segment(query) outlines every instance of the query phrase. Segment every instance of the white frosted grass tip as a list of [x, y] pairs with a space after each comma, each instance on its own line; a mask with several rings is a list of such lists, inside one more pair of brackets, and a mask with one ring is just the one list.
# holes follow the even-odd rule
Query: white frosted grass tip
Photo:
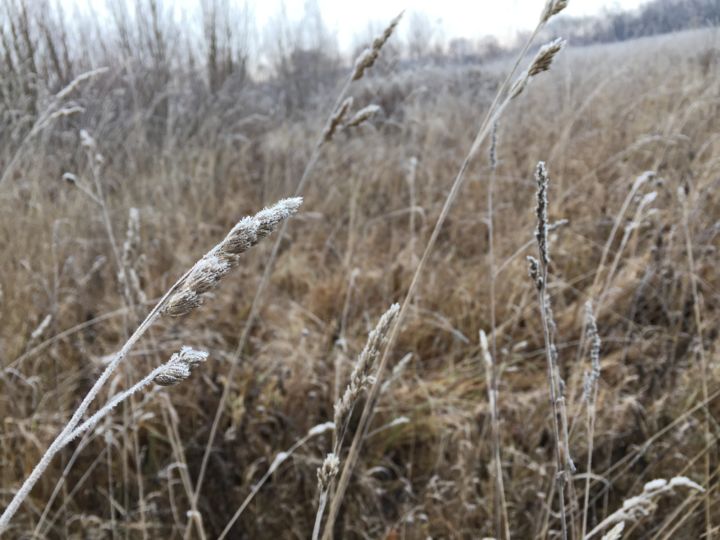
[[542, 23], [547, 22], [550, 18], [564, 10], [568, 4], [568, 0], [548, 0], [542, 13], [541, 18]]
[[339, 471], [340, 459], [333, 453], [329, 453], [326, 457], [321, 466], [317, 469], [318, 485], [321, 492], [326, 490]]
[[243, 218], [234, 226], [225, 238], [194, 265], [178, 289], [168, 300], [162, 311], [173, 318], [183, 316], [202, 304], [204, 294], [216, 287], [223, 277], [239, 264], [238, 256], [274, 231], [280, 223], [295, 213], [303, 202], [301, 197], [282, 199], [274, 205], [264, 209], [253, 216]]
[[309, 430], [307, 436], [310, 437], [316, 436], [331, 431], [335, 428], [335, 424], [332, 422], [326, 422], [322, 424], [318, 424]]
[[46, 331], [50, 324], [52, 320], [52, 315], [48, 314], [41, 322], [35, 330], [31, 334], [31, 340], [34, 341], [42, 337]]
[[514, 98], [520, 95], [531, 79], [541, 73], [549, 70], [555, 57], [562, 49], [566, 45], [566, 41], [560, 37], [540, 47], [528, 69], [520, 75], [513, 85], [510, 90], [510, 99]]
[[584, 400], [589, 403], [593, 398], [594, 389], [598, 382], [601, 373], [600, 358], [601, 340], [598, 331], [597, 324], [591, 301], [588, 301], [585, 306], [586, 332], [587, 337], [590, 343], [590, 353], [591, 367], [590, 371], [585, 373], [584, 378]]
[[375, 379], [371, 372], [381, 352], [382, 346], [388, 333], [400, 310], [399, 304], [395, 303], [383, 314], [374, 330], [370, 332], [365, 346], [358, 358], [351, 374], [349, 383], [343, 395], [334, 405], [334, 423], [338, 432], [342, 432], [346, 421], [356, 401], [367, 388], [374, 383]]
[[329, 142], [333, 137], [338, 128], [343, 122], [353, 103], [353, 97], [347, 97], [332, 115], [323, 133], [323, 142]]
[[159, 385], [164, 386], [169, 386], [177, 384], [187, 379], [191, 374], [192, 369], [201, 363], [206, 361], [208, 354], [207, 352], [195, 350], [190, 347], [183, 346], [180, 352], [173, 354], [170, 360], [166, 363], [155, 377], [154, 382]]
[[345, 127], [348, 128], [352, 127], [356, 127], [382, 112], [382, 108], [375, 104], [371, 104], [356, 112], [350, 120], [346, 123]]
[[373, 66], [379, 55], [380, 51], [392, 34], [399, 23], [403, 13], [401, 12], [398, 16], [394, 18], [382, 33], [374, 39], [371, 47], [362, 51], [356, 60], [354, 66], [354, 70], [352, 76], [353, 81], [357, 80], [363, 77], [365, 70]]

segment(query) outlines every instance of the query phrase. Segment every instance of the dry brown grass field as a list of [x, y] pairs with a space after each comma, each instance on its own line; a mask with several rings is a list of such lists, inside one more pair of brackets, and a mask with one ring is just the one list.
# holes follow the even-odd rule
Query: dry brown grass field
[[[32, 101], [19, 79], [0, 81], [5, 102], [0, 127], [0, 510], [4, 509], [107, 365], [164, 292], [240, 220], [294, 193], [310, 159], [314, 162], [304, 182], [302, 205], [286, 226], [248, 251], [199, 307], [183, 318], [160, 316], [110, 376], [89, 413], [154, 370], [185, 344], [209, 354], [188, 380], [173, 386], [148, 385], [58, 452], [14, 516], [2, 538], [217, 538], [250, 494], [254, 495], [226, 533], [228, 539], [311, 538], [319, 506], [317, 471], [335, 443], [331, 429], [313, 427], [334, 421], [333, 405], [342, 395], [370, 332], [393, 302], [403, 303], [449, 191], [511, 60], [476, 66], [401, 67], [389, 57], [349, 86], [354, 111], [375, 103], [383, 110], [358, 126], [342, 129], [312, 154], [343, 81], [325, 85], [313, 105], [286, 115], [276, 112], [275, 87], [226, 87], [209, 99], [188, 66], [143, 71], [117, 51], [117, 63], [69, 88], [37, 67]], [[510, 103], [472, 160], [398, 328], [366, 430], [360, 421], [369, 393], [357, 396], [338, 455], [341, 472], [360, 425], [359, 456], [326, 537], [400, 539], [487, 538], [562, 538], [558, 488], [563, 492], [568, 537], [581, 538], [586, 513], [586, 534], [626, 505], [626, 512], [590, 536], [599, 539], [619, 522], [625, 527], [615, 538], [710, 538], [720, 536], [718, 325], [720, 321], [720, 50], [714, 29], [587, 47], [568, 47]], [[526, 256], [538, 257], [535, 170], [539, 160], [547, 164], [550, 257], [545, 286], [552, 308], [560, 390], [567, 413], [567, 446], [577, 469], [559, 480], [542, 319]], [[584, 377], [591, 369], [585, 305], [591, 300], [601, 344], [596, 399], [584, 392]], [[678, 477], [695, 482], [678, 481], [634, 507], [647, 482]], [[493, 364], [487, 367], [479, 332], [488, 334]], [[497, 381], [497, 424], [487, 397]], [[277, 250], [266, 285], [261, 281], [275, 245]]]

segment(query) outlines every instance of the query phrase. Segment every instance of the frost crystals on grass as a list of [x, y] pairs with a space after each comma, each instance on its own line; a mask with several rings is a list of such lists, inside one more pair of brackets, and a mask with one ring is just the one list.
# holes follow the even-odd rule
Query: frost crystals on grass
[[355, 62], [355, 66], [352, 77], [353, 82], [363, 77], [365, 70], [369, 68], [374, 64], [378, 57], [381, 49], [390, 37], [399, 23], [403, 13], [401, 13], [393, 19], [381, 35], [375, 38], [371, 47], [361, 52]]
[[274, 231], [280, 223], [295, 213], [303, 202], [301, 196], [282, 200], [250, 217], [245, 217], [237, 223], [223, 241], [215, 247], [196, 263], [187, 275], [179, 289], [170, 297], [163, 312], [172, 317], [184, 316], [202, 303], [203, 299], [202, 295], [216, 287], [220, 280], [239, 263], [238, 256]]
[[557, 38], [541, 47], [532, 62], [528, 70], [521, 74], [510, 89], [510, 99], [515, 98], [522, 93], [530, 80], [537, 75], [545, 71], [548, 71], [556, 55], [565, 46], [566, 42], [563, 38]]
[[154, 381], [157, 384], [163, 386], [169, 386], [177, 384], [187, 379], [190, 375], [193, 368], [207, 359], [209, 353], [192, 349], [191, 347], [183, 346], [180, 352], [173, 354], [170, 360], [164, 365], [162, 370], [155, 376]]

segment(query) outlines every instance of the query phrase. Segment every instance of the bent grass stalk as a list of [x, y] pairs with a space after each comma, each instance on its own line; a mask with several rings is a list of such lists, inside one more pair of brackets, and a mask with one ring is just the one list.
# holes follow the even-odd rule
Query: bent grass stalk
[[249, 494], [235, 513], [217, 539], [221, 540], [226, 537], [245, 509], [274, 472], [299, 448], [312, 438], [335, 428], [331, 421], [326, 423], [317, 425], [310, 429], [307, 434], [293, 444], [287, 451], [278, 453], [265, 473], [257, 483], [255, 483]]
[[188, 270], [167, 292], [130, 337], [108, 365], [73, 414], [69, 421], [43, 455], [38, 463], [12, 499], [0, 517], [0, 534], [4, 531], [24, 500], [50, 464], [53, 458], [65, 444], [65, 439], [74, 429], [113, 372], [124, 359], [132, 348], [147, 330], [157, 319], [160, 315], [160, 311], [165, 302], [180, 285], [189, 272]]
[[[188, 288], [188, 278], [198, 275], [203, 267], [203, 261], [210, 255], [222, 257], [230, 265], [238, 265], [237, 256], [274, 230], [279, 224], [296, 212], [302, 202], [300, 198], [283, 200], [250, 218], [245, 218], [238, 223], [223, 240], [175, 282], [154, 307], [106, 367], [75, 411], [65, 426], [51, 444], [33, 470], [20, 487], [0, 517], [0, 534], [4, 531], [24, 500], [50, 464], [53, 458], [67, 443], [67, 438], [75, 429], [93, 401], [116, 368], [127, 356], [129, 352], [151, 326], [162, 314], [168, 305], [172, 306], [174, 298], [188, 298], [194, 292]], [[181, 314], [185, 314], [201, 303], [200, 294], [204, 291], [195, 292], [194, 303]], [[203, 275], [206, 281], [210, 279], [210, 285], [216, 285], [221, 274]]]
[[656, 499], [661, 495], [674, 492], [679, 487], [687, 488], [702, 493], [706, 491], [703, 487], [686, 477], [682, 476], [677, 476], [669, 480], [657, 479], [646, 483], [641, 494], [625, 500], [622, 507], [606, 518], [592, 530], [588, 533], [584, 540], [590, 540], [607, 528], [622, 522], [635, 521], [654, 512], [657, 507]]

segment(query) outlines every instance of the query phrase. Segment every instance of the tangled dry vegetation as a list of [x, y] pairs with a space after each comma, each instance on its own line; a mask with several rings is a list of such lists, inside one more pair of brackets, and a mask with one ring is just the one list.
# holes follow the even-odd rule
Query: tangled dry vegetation
[[[180, 287], [173, 304], [185, 318], [159, 317], [99, 391], [101, 404], [149, 374], [168, 385], [146, 386], [60, 448], [4, 533], [11, 538], [208, 538], [308, 538], [314, 531], [341, 538], [400, 538], [559, 537], [638, 538], [699, 538], [720, 531], [718, 342], [720, 215], [720, 67], [715, 33], [704, 31], [566, 51], [508, 106], [465, 170], [465, 183], [438, 234], [410, 303], [390, 309], [367, 344], [368, 334], [391, 305], [405, 299], [454, 179], [509, 65], [374, 73], [372, 68], [342, 90], [355, 100], [337, 108], [337, 88], [314, 111], [287, 117], [247, 105], [260, 94], [222, 94], [193, 106], [190, 78], [175, 75], [156, 102], [143, 102], [144, 82], [128, 65], [92, 73], [65, 90], [40, 93], [38, 109], [3, 109], [0, 200], [1, 271], [0, 506], [4, 509], [119, 349], [171, 285], [231, 230], [237, 220], [300, 190], [305, 200], [292, 220], [272, 223], [279, 231], [241, 256], [208, 262]], [[536, 248], [536, 164], [547, 163], [547, 240], [552, 254], [546, 262]], [[191, 362], [156, 372], [183, 345], [203, 350]], [[341, 477], [352, 441], [363, 442], [353, 472]], [[594, 319], [601, 342], [599, 370], [591, 364]], [[528, 277], [527, 254], [539, 258], [538, 283]], [[381, 341], [395, 319], [399, 321], [385, 357]], [[539, 304], [555, 317], [545, 335]], [[382, 359], [388, 368], [381, 382], [370, 369]], [[322, 116], [346, 108], [345, 118]], [[551, 408], [549, 388], [560, 394]]]

